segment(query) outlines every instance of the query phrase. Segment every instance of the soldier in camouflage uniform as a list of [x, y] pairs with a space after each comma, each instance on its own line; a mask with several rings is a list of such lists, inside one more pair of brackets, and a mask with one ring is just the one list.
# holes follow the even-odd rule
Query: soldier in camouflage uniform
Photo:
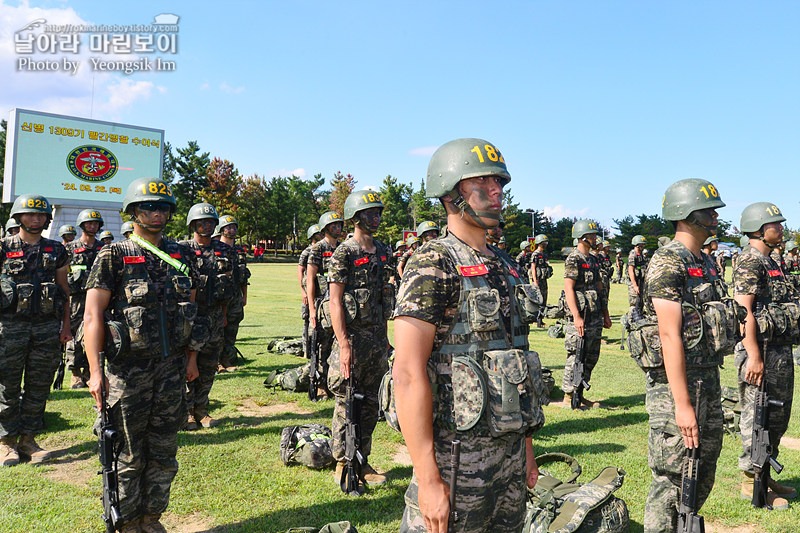
[[[717, 460], [722, 446], [723, 424], [719, 370], [723, 354], [711, 351], [707, 339], [710, 332], [691, 328], [703, 317], [686, 309], [701, 309], [704, 302], [719, 301], [718, 278], [713, 260], [701, 251], [702, 242], [717, 229], [717, 208], [725, 205], [715, 187], [705, 179], [686, 179], [674, 183], [667, 190], [663, 200], [662, 217], [672, 222], [676, 229], [675, 240], [655, 252], [646, 274], [643, 294], [647, 318], [658, 325], [649, 326], [650, 342], [648, 352], [662, 354], [642, 366], [646, 373], [646, 405], [649, 416], [649, 464], [653, 477], [645, 506], [644, 529], [646, 533], [664, 533], [677, 531], [678, 511], [684, 461], [688, 456], [688, 448], [700, 446], [700, 463], [697, 475], [697, 511], [701, 508], [713, 486]], [[699, 413], [694, 410], [697, 380], [702, 380], [702, 394]], [[683, 307], [684, 302], [695, 307]]]
[[130, 234], [134, 232], [134, 227], [132, 222], [128, 221], [123, 223], [120, 231], [123, 236], [124, 239], [128, 239], [130, 238]]
[[113, 234], [109, 231], [105, 231], [101, 233], [100, 232], [99, 238], [101, 242], [105, 245], [111, 244], [113, 241]]
[[530, 248], [531, 244], [527, 239], [520, 242], [520, 253], [516, 257], [516, 262], [519, 268], [518, 272], [523, 276], [526, 281], [529, 279], [528, 273], [531, 265], [531, 253]]
[[[365, 458], [370, 455], [373, 432], [378, 420], [378, 391], [382, 377], [388, 369], [388, 352], [387, 321], [393, 309], [395, 288], [389, 283], [387, 265], [391, 252], [388, 246], [372, 238], [379, 226], [383, 205], [377, 192], [361, 189], [350, 194], [344, 203], [344, 219], [354, 221], [354, 235], [337, 247], [330, 262], [329, 272], [330, 318], [335, 336], [329, 360], [328, 385], [336, 400], [332, 424], [332, 452], [337, 463], [334, 480], [339, 483], [345, 463], [345, 402], [346, 380], [353, 374], [358, 392], [365, 396], [360, 409], [360, 420], [361, 450]], [[387, 479], [367, 463], [362, 466], [362, 477], [367, 486], [384, 485]], [[351, 295], [357, 304], [356, 317], [346, 324], [345, 309], [342, 301], [345, 294]]]
[[770, 250], [770, 256], [781, 268], [783, 270], [785, 269], [784, 262], [784, 258], [783, 254], [785, 247], [785, 243], [786, 242], [782, 241]]
[[89, 367], [83, 347], [83, 317], [85, 309], [86, 283], [93, 264], [100, 250], [105, 245], [95, 238], [104, 223], [100, 212], [93, 209], [85, 209], [80, 212], [76, 220], [76, 224], [82, 231], [81, 237], [66, 246], [70, 261], [68, 280], [70, 290], [71, 308], [71, 318], [70, 323], [73, 339], [66, 344], [65, 351], [65, 367], [72, 373], [71, 384], [72, 389], [86, 388], [89, 375]]
[[400, 281], [400, 277], [397, 273], [397, 268], [399, 264], [400, 259], [403, 255], [407, 249], [406, 244], [404, 240], [398, 240], [395, 244], [395, 250], [392, 257], [392, 260], [389, 266], [391, 271], [391, 278], [396, 288], [399, 288]]
[[425, 221], [420, 223], [416, 229], [416, 234], [419, 238], [421, 242], [420, 245], [431, 240], [435, 239], [439, 237], [439, 228], [434, 221]]
[[610, 255], [610, 244], [608, 240], [604, 240], [598, 243], [598, 249], [597, 258], [600, 268], [601, 277], [604, 287], [607, 292], [610, 290], [611, 279], [613, 275], [614, 267]]
[[[123, 210], [133, 218], [136, 227], [130, 238], [102, 247], [87, 280], [86, 310], [84, 326], [85, 348], [91, 371], [89, 388], [99, 410], [101, 406], [101, 390], [108, 395], [108, 416], [120, 435], [119, 484], [121, 523], [117, 528], [124, 533], [163, 533], [167, 530], [160, 524], [160, 516], [168, 507], [171, 484], [177, 472], [177, 432], [186, 420], [185, 379], [193, 380], [198, 376], [196, 352], [188, 349], [197, 307], [194, 300], [198, 277], [194, 251], [162, 236], [162, 232], [175, 210], [176, 202], [168, 184], [157, 178], [140, 178], [130, 183], [123, 201]], [[106, 338], [111, 328], [122, 332], [126, 342], [116, 346]], [[101, 366], [100, 353], [105, 347], [106, 369]]]
[[12, 217], [7, 221], [5, 228], [5, 237], [13, 236], [18, 234], [20, 230], [20, 226], [18, 222]]
[[717, 251], [719, 242], [719, 238], [715, 236], [710, 236], [704, 241], [702, 251], [711, 258], [715, 257], [715, 252]]
[[247, 285], [251, 274], [247, 266], [247, 254], [245, 248], [235, 243], [238, 232], [238, 223], [232, 215], [223, 215], [219, 221], [218, 228], [221, 233], [221, 241], [234, 249], [237, 259], [236, 266], [233, 272], [233, 295], [227, 307], [227, 323], [224, 327], [223, 349], [220, 359], [218, 371], [230, 372], [234, 370], [238, 352], [235, 346], [240, 324], [244, 317], [244, 309], [247, 304]]
[[179, 242], [194, 252], [200, 282], [197, 288], [197, 315], [195, 326], [207, 328], [205, 334], [200, 337], [193, 337], [191, 348], [198, 352], [196, 361], [199, 374], [198, 378], [187, 383], [187, 403], [188, 413], [186, 430], [194, 430], [199, 425], [206, 428], [216, 427], [219, 422], [208, 413], [209, 396], [219, 364], [224, 342], [224, 328], [226, 324], [227, 308], [233, 297], [236, 283], [234, 273], [238, 267], [238, 257], [236, 251], [230, 246], [222, 242], [210, 238], [219, 221], [215, 206], [205, 203], [192, 205], [187, 216], [187, 225], [193, 232], [193, 239]]
[[787, 278], [796, 290], [800, 291], [800, 255], [798, 255], [798, 243], [791, 241], [786, 244], [786, 253], [784, 256], [784, 260], [785, 268], [784, 272]]
[[644, 252], [645, 246], [645, 238], [641, 235], [635, 235], [632, 240], [633, 249], [629, 253], [627, 265], [627, 271], [628, 293], [631, 320], [635, 321], [641, 319], [643, 304], [641, 294], [641, 285], [644, 279], [646, 270], [647, 258]]
[[[528, 272], [531, 283], [539, 288], [542, 298], [542, 310], [546, 308], [548, 296], [548, 280], [553, 274], [553, 270], [548, 261], [549, 256], [546, 251], [549, 241], [547, 235], [541, 234], [535, 237], [534, 242], [535, 250], [531, 253], [530, 266]], [[542, 311], [537, 321], [537, 327], [544, 327], [543, 316], [544, 311]]]
[[[562, 385], [565, 394], [563, 403], [571, 404], [572, 396], [575, 392], [572, 382], [574, 365], [580, 336], [584, 338], [584, 380], [589, 384], [593, 369], [599, 360], [602, 332], [603, 328], [609, 329], [612, 324], [607, 308], [608, 294], [600, 276], [600, 267], [596, 260], [589, 252], [595, 244], [599, 231], [596, 223], [586, 220], [578, 220], [573, 224], [572, 237], [578, 239], [578, 244], [566, 259], [565, 264], [563, 303], [567, 310], [566, 314], [568, 321], [564, 328], [567, 357]], [[581, 398], [582, 407], [600, 408], [600, 403]]]
[[69, 225], [63, 225], [59, 227], [57, 235], [62, 238], [62, 245], [66, 246], [68, 243], [72, 242], [76, 238], [77, 232], [75, 226]]
[[[528, 329], [515, 310], [514, 289], [520, 282], [512, 259], [498, 248], [486, 244], [485, 230], [498, 224], [502, 203], [502, 188], [511, 180], [503, 158], [495, 146], [480, 139], [459, 139], [442, 145], [432, 157], [428, 169], [426, 195], [441, 199], [447, 214], [448, 234], [425, 245], [410, 259], [407, 276], [403, 279], [395, 315], [396, 354], [393, 369], [398, 419], [414, 465], [414, 476], [405, 496], [406, 503], [400, 532], [446, 533], [451, 525], [454, 532], [519, 532], [523, 528], [527, 485], [532, 487], [539, 476], [530, 436], [545, 423], [540, 404], [544, 397], [538, 354], [528, 351]], [[457, 475], [456, 511], [459, 517], [454, 524], [448, 524], [449, 507], [447, 482], [451, 474], [451, 441], [461, 440], [460, 466]], [[513, 408], [505, 404], [498, 388], [505, 386], [501, 376], [511, 368], [524, 369], [522, 392]], [[486, 398], [481, 396], [478, 379], [492, 383], [492, 391]]]
[[622, 250], [618, 247], [615, 251], [615, 261], [616, 274], [614, 278], [614, 283], [622, 283], [622, 277], [624, 270], [624, 266], [622, 254]]
[[318, 225], [323, 234], [323, 238], [312, 247], [309, 257], [306, 275], [306, 289], [310, 302], [309, 316], [310, 328], [317, 329], [318, 349], [318, 360], [321, 385], [317, 394], [319, 398], [329, 398], [327, 386], [328, 359], [330, 355], [333, 341], [333, 332], [328, 328], [323, 328], [318, 319], [323, 300], [328, 294], [328, 275], [332, 256], [339, 244], [338, 240], [342, 232], [343, 226], [343, 219], [337, 212], [329, 211], [320, 216]]
[[415, 235], [410, 235], [406, 240], [407, 249], [405, 252], [400, 258], [396, 269], [399, 277], [402, 281], [402, 277], [405, 270], [406, 264], [411, 257], [419, 247], [421, 244], [421, 239]]
[[303, 353], [306, 358], [310, 358], [308, 351], [308, 344], [310, 336], [309, 327], [309, 299], [306, 289], [306, 273], [312, 247], [323, 237], [318, 224], [314, 224], [307, 229], [307, 237], [310, 242], [306, 248], [300, 254], [298, 265], [298, 280], [301, 290], [301, 317], [304, 323], [303, 330]]
[[[761, 331], [757, 324], [771, 320], [775, 306], [798, 306], [798, 294], [784, 276], [779, 264], [775, 262], [770, 253], [782, 241], [784, 216], [774, 204], [767, 202], [757, 202], [745, 208], [741, 217], [740, 229], [750, 238], [750, 250], [739, 257], [734, 274], [734, 299], [747, 309], [744, 339], [736, 346], [735, 361], [738, 370], [740, 403], [742, 408], [740, 423], [743, 451], [739, 459], [739, 467], [743, 474], [741, 497], [750, 500], [753, 496], [754, 470], [751, 461], [751, 448], [755, 406], [755, 397], [762, 380], [766, 379], [766, 390], [770, 399], [784, 402], [783, 407], [769, 406], [769, 432], [773, 459], [778, 457], [780, 440], [786, 431], [790, 419], [794, 387], [794, 372], [792, 345], [800, 340], [788, 334], [770, 338], [770, 333]], [[797, 497], [796, 490], [769, 478], [767, 502], [772, 509], [788, 509], [786, 498]]]
[[31, 463], [39, 463], [50, 458], [50, 453], [39, 446], [34, 437], [44, 430], [44, 412], [54, 374], [60, 362], [61, 344], [71, 340], [67, 274], [68, 256], [62, 244], [40, 236], [52, 220], [52, 208], [47, 199], [40, 195], [26, 194], [16, 198], [11, 210], [11, 216], [21, 228], [18, 234], [6, 236], [0, 243], [0, 467], [17, 465], [21, 457], [29, 459]]

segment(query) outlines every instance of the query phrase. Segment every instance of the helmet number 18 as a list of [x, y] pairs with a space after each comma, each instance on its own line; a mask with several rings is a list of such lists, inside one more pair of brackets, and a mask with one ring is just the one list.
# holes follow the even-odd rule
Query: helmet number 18
[[700, 188], [700, 191], [702, 191], [707, 199], [711, 197], [717, 198], [719, 195], [715, 188], [712, 184], [709, 184]]
[[[504, 163], [504, 159], [502, 155], [494, 146], [490, 144], [484, 145], [484, 149], [489, 160], [496, 162], [498, 161]], [[478, 157], [479, 163], [484, 163], [485, 161], [483, 154], [480, 147], [477, 145], [470, 151], [476, 153]]]

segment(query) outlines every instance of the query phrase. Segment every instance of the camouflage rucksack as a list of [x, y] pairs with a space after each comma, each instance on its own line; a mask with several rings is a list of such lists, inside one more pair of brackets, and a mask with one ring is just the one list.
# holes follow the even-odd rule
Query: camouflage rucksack
[[392, 368], [394, 360], [394, 348], [389, 351], [388, 364], [389, 368], [381, 381], [378, 394], [379, 411], [382, 416], [390, 427], [396, 431], [400, 431], [399, 420], [398, 422], [395, 406], [395, 397], [392, 374]]
[[[624, 501], [616, 497], [612, 494], [623, 484], [625, 471], [615, 467], [605, 467], [598, 476], [588, 483], [581, 484], [576, 481], [582, 471], [578, 461], [569, 455], [558, 453], [550, 453], [537, 457], [536, 461], [541, 473], [534, 488], [528, 490], [529, 499], [523, 533], [625, 533], [629, 531], [630, 525], [629, 513]], [[564, 482], [541, 468], [545, 465], [562, 461], [571, 467], [572, 473]]]
[[556, 324], [552, 325], [548, 328], [547, 335], [552, 338], [565, 338], [564, 325], [561, 321]]
[[566, 316], [563, 308], [558, 305], [546, 305], [544, 314], [545, 318], [555, 319], [559, 319], [566, 318]]
[[287, 465], [295, 463], [315, 469], [322, 469], [334, 462], [331, 446], [332, 433], [330, 429], [319, 423], [299, 426], [291, 426], [283, 428], [280, 445], [280, 453], [282, 461]]
[[740, 436], [740, 427], [741, 405], [739, 401], [739, 394], [737, 389], [732, 387], [722, 387], [721, 396], [721, 402], [724, 420], [724, 431], [735, 437]]
[[324, 526], [321, 529], [313, 527], [297, 527], [289, 529], [286, 533], [358, 533], [355, 527], [351, 525], [349, 521], [340, 521], [342, 522], [330, 523]]
[[281, 388], [291, 392], [308, 392], [310, 384], [310, 363], [307, 363], [302, 366], [290, 369], [282, 369], [270, 372], [264, 382], [265, 387]]

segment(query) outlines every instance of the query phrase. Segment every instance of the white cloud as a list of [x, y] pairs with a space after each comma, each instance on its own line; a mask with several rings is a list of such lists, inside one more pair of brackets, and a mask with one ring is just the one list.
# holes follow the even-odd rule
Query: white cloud
[[208, 82], [204, 82], [200, 87], [200, 90], [207, 90], [210, 86]]
[[245, 87], [241, 86], [237, 87], [232, 87], [225, 82], [223, 82], [219, 87], [221, 91], [231, 94], [240, 94], [245, 91]]
[[141, 81], [135, 82], [129, 78], [118, 79], [117, 83], [108, 85], [108, 90], [111, 95], [107, 101], [100, 110], [112, 113], [129, 106], [136, 100], [149, 98], [155, 85], [149, 81]]
[[307, 174], [306, 170], [303, 168], [297, 168], [293, 170], [288, 170], [285, 168], [274, 170], [269, 172], [269, 177], [278, 177], [280, 176], [285, 177], [292, 176], [296, 176], [300, 178], [305, 178]]
[[543, 207], [544, 215], [550, 218], [551, 220], [556, 221], [562, 218], [567, 218], [584, 216], [589, 212], [589, 208], [587, 207], [577, 210], [567, 208], [561, 204], [551, 207], [547, 206]]
[[407, 152], [411, 155], [423, 157], [429, 157], [433, 155], [435, 151], [440, 147], [438, 146], [425, 146], [421, 147], [415, 148]]

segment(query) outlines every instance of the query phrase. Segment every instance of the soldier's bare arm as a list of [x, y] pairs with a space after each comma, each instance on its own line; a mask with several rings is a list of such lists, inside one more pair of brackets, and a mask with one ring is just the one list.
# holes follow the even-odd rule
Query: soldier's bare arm
[[745, 380], [748, 383], [755, 386], [760, 386], [763, 376], [764, 366], [761, 352], [757, 337], [757, 327], [755, 318], [752, 310], [755, 300], [755, 294], [735, 294], [733, 298], [747, 310], [747, 316], [744, 327], [744, 336], [742, 343], [748, 355], [748, 359], [746, 367]]
[[330, 297], [329, 302], [332, 326], [339, 346], [340, 369], [344, 378], [348, 379], [350, 375], [351, 354], [351, 347], [347, 335], [344, 308], [342, 304], [342, 300], [345, 284], [330, 282], [329, 287]]
[[682, 323], [682, 314], [681, 303], [659, 298], [653, 298], [652, 302], [657, 317], [665, 370], [675, 405], [675, 421], [683, 436], [684, 442], [687, 448], [692, 448], [699, 445], [699, 435], [696, 415], [690, 399], [686, 375], [686, 364], [681, 331]]
[[[309, 300], [305, 290], [303, 286], [304, 279], [306, 272], [307, 268], [300, 264], [298, 264], [298, 282], [300, 286], [301, 291], [302, 305], [308, 305]], [[244, 295], [244, 288], [243, 293]]]
[[637, 294], [639, 293], [639, 289], [638, 285], [636, 281], [635, 270], [634, 266], [629, 262], [628, 271], [628, 275], [631, 285], [634, 289]]
[[309, 307], [309, 320], [312, 328], [317, 328], [317, 321], [316, 319], [317, 315], [316, 302], [315, 285], [314, 285], [318, 271], [318, 267], [310, 262], [309, 261], [306, 271], [306, 285], [308, 293]]
[[413, 464], [419, 487], [418, 501], [428, 532], [446, 533], [449, 513], [449, 488], [441, 476], [436, 462], [433, 438], [433, 406], [431, 389], [427, 371], [427, 363], [432, 350], [436, 329], [435, 325], [412, 317], [400, 316], [395, 319], [395, 336], [396, 350], [392, 373], [395, 387], [397, 417]]
[[104, 374], [104, 370], [100, 366], [99, 352], [103, 349], [105, 333], [103, 315], [110, 302], [111, 292], [107, 290], [98, 288], [90, 288], [86, 294], [86, 298], [84, 318], [84, 334], [85, 352], [89, 365], [91, 377], [88, 384], [89, 390], [96, 402], [97, 408], [101, 409], [101, 379], [105, 380], [104, 389], [107, 395], [108, 383]]
[[564, 285], [565, 298], [571, 314], [573, 318], [573, 322], [578, 332], [578, 335], [582, 337], [584, 334], [584, 321], [579, 309], [579, 307], [575, 290], [576, 280], [569, 278], [565, 278]]
[[526, 437], [525, 441], [526, 453], [526, 479], [528, 488], [533, 488], [538, 480], [539, 472], [534, 450], [532, 444], [532, 437]]
[[62, 290], [66, 296], [66, 300], [63, 307], [62, 322], [62, 326], [59, 337], [62, 344], [67, 342], [72, 339], [70, 327], [70, 316], [71, 312], [70, 299], [70, 293], [67, 278], [69, 266], [67, 265], [55, 270], [55, 282]]

